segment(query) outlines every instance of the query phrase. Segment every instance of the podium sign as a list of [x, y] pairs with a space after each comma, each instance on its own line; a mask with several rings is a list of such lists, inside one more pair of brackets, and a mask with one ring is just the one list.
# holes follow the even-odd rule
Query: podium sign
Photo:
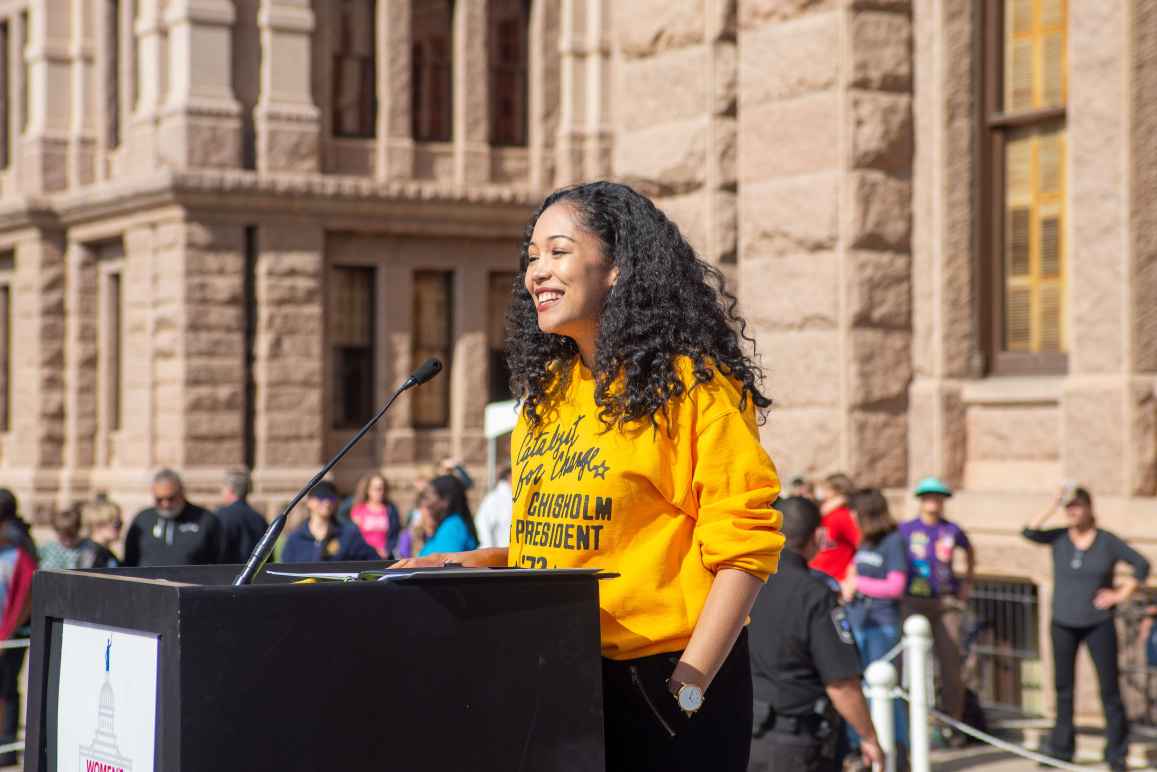
[[[252, 586], [231, 587], [237, 566], [203, 566], [92, 571], [40, 571], [33, 582], [33, 625], [25, 769], [34, 772], [172, 772], [212, 770], [382, 770], [392, 766], [426, 770], [600, 770], [604, 769], [597, 580], [594, 572], [443, 569], [392, 575], [390, 581], [301, 584], [264, 572]], [[277, 570], [357, 571], [380, 563], [274, 566]]]

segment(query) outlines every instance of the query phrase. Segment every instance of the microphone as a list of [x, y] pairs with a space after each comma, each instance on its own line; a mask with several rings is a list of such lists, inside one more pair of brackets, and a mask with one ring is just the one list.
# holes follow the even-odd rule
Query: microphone
[[287, 521], [288, 515], [329, 472], [364, 436], [378, 422], [402, 393], [433, 378], [442, 370], [443, 364], [436, 358], [430, 358], [412, 373], [393, 393], [386, 403], [294, 497], [278, 516], [271, 522], [263, 536], [253, 550], [241, 572], [234, 579], [232, 585], [236, 587], [250, 584], [267, 561]]
[[420, 385], [430, 380], [440, 372], [443, 366], [440, 360], [436, 358], [429, 358], [418, 368], [411, 375], [405, 383], [410, 385], [402, 388], [408, 388], [415, 385]]

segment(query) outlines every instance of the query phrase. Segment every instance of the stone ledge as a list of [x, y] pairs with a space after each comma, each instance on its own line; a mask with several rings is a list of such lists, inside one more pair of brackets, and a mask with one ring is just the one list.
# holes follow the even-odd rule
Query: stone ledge
[[964, 403], [970, 405], [1055, 405], [1060, 403], [1066, 376], [1020, 376], [992, 377], [971, 381], [963, 381], [961, 385], [961, 398]]

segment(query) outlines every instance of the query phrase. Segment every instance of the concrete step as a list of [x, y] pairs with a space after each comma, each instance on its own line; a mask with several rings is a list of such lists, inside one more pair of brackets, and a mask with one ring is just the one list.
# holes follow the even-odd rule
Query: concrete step
[[[991, 734], [1010, 740], [1030, 749], [1038, 749], [1047, 737], [1053, 726], [1051, 719], [1037, 718], [1001, 719], [990, 722]], [[1146, 769], [1157, 769], [1157, 728], [1134, 725], [1131, 732], [1129, 762], [1131, 768]], [[1103, 724], [1081, 722], [1077, 724], [1077, 739], [1074, 760], [1079, 763], [1096, 763], [1102, 761], [1105, 741]]]

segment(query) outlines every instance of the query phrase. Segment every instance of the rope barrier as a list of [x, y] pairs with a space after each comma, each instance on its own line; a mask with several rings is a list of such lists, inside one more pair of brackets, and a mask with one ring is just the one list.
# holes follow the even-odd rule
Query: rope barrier
[[[1029, 760], [1048, 766], [1073, 772], [1089, 772], [1089, 768], [1056, 759], [1022, 747], [980, 731], [942, 712], [934, 707], [928, 708], [932, 716], [954, 729], [972, 737], [981, 742]], [[897, 687], [893, 691], [892, 696], [909, 702], [909, 695], [902, 689]]]

